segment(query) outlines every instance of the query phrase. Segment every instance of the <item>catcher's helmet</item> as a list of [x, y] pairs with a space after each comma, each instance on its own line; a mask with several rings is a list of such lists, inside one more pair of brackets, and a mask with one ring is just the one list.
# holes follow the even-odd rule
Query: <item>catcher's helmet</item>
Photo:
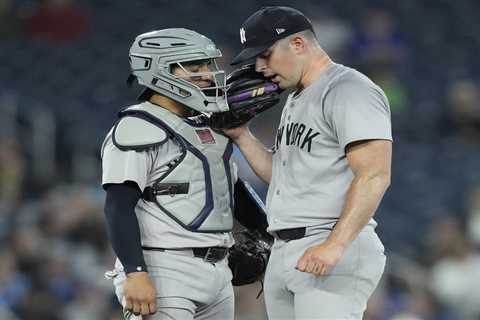
[[[203, 113], [208, 112], [219, 112], [228, 110], [225, 86], [225, 72], [219, 69], [215, 59], [222, 56], [220, 51], [210, 39], [194, 31], [181, 28], [171, 28], [145, 33], [137, 36], [130, 49], [129, 58], [132, 75], [137, 78], [139, 84], [181, 103], [192, 109]], [[213, 85], [207, 88], [201, 88], [171, 73], [174, 66], [184, 69], [190, 77], [210, 76]], [[209, 60], [211, 64], [209, 72], [195, 73], [188, 72], [182, 65], [188, 62], [193, 62], [200, 60]]]

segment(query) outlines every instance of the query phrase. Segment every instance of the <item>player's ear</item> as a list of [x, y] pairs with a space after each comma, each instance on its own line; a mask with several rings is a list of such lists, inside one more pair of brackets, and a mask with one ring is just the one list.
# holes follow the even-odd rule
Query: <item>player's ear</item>
[[295, 36], [290, 38], [289, 45], [290, 47], [295, 53], [300, 54], [304, 52], [305, 52], [306, 46], [306, 41], [303, 37], [299, 36]]

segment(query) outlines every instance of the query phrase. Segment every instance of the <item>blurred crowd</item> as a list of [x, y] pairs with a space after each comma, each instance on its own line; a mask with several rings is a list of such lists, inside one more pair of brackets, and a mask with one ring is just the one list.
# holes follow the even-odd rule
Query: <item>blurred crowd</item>
[[[114, 257], [106, 236], [103, 213], [104, 193], [100, 185], [101, 162], [99, 156], [100, 144], [120, 108], [134, 103], [136, 91], [125, 90], [124, 79], [128, 76], [127, 50], [135, 35], [145, 31], [168, 27], [187, 27], [208, 35], [223, 49], [225, 70], [231, 70], [228, 62], [238, 47], [238, 27], [245, 18], [262, 5], [293, 5], [285, 1], [244, 1], [226, 4], [221, 0], [183, 1], [171, 6], [169, 1], [57, 0], [0, 0], [0, 190], [0, 320], [68, 320], [121, 319], [120, 309], [113, 294], [111, 283], [102, 276], [112, 265]], [[322, 47], [339, 63], [354, 67], [365, 73], [385, 90], [391, 105], [394, 136], [394, 152], [392, 185], [376, 215], [379, 222], [378, 232], [385, 244], [388, 260], [386, 273], [368, 308], [365, 320], [480, 320], [480, 153], [480, 61], [477, 56], [480, 48], [479, 2], [472, 0], [334, 1], [295, 1], [295, 6], [311, 17]], [[236, 288], [236, 319], [265, 320], [262, 296], [256, 300], [259, 284]], [[272, 144], [281, 109], [277, 107], [254, 119], [250, 127], [265, 144]], [[241, 176], [249, 180], [264, 198], [267, 188], [254, 175], [237, 152]]]

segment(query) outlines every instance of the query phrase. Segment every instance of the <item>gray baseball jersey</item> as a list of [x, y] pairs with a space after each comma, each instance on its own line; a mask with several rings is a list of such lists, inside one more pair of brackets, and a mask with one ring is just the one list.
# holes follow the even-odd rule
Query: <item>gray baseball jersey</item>
[[273, 160], [273, 170], [267, 198], [269, 231], [301, 227], [306, 227], [305, 237], [297, 240], [285, 241], [276, 237], [265, 276], [265, 302], [269, 319], [361, 319], [369, 298], [380, 280], [386, 262], [383, 245], [374, 230], [376, 223], [372, 218], [351, 243], [339, 261], [326, 277], [296, 270], [297, 262], [307, 249], [320, 244], [327, 239], [334, 224], [340, 216], [347, 192], [354, 176], [346, 160], [345, 147], [351, 142], [369, 139], [392, 139], [388, 101], [380, 88], [359, 72], [338, 64], [331, 64], [317, 80], [297, 95], [290, 95], [284, 108], [278, 132]]
[[[290, 94], [285, 105], [278, 130], [273, 158], [272, 177], [267, 196], [267, 207], [269, 226], [269, 231], [308, 226], [332, 225], [340, 216], [347, 192], [353, 178], [353, 174], [346, 159], [345, 146], [355, 141], [371, 139], [381, 139], [392, 140], [389, 104], [384, 92], [369, 79], [355, 70], [339, 64], [332, 64], [317, 80], [297, 95]], [[375, 227], [376, 223], [372, 218], [368, 224]]]
[[[177, 159], [181, 156], [181, 150], [179, 145], [171, 139], [160, 145], [141, 152], [132, 150], [128, 151], [123, 151], [117, 148], [112, 140], [112, 130], [108, 133], [103, 145], [102, 155], [103, 167], [102, 184], [121, 183], [128, 181], [136, 182], [142, 191], [146, 186], [151, 185], [169, 169], [168, 164]], [[165, 248], [177, 248], [208, 247], [215, 246], [228, 247], [232, 245], [234, 241], [231, 233], [209, 233], [191, 232], [181, 226], [165, 213], [153, 202], [140, 200], [135, 209], [139, 224], [142, 240], [142, 245]], [[234, 180], [237, 173], [233, 172]], [[151, 225], [156, 225], [153, 230]], [[150, 104], [148, 101], [143, 104]]]
[[[160, 207], [156, 202], [140, 199], [135, 208], [141, 235], [142, 246], [149, 247], [164, 248], [160, 250], [143, 250], [144, 256], [150, 278], [157, 291], [157, 313], [143, 319], [182, 319], [191, 320], [214, 319], [218, 320], [233, 319], [233, 290], [231, 282], [232, 275], [226, 258], [214, 263], [195, 257], [191, 248], [206, 247], [230, 247], [234, 241], [231, 232], [220, 232], [210, 233], [190, 231], [180, 225], [166, 210], [167, 206]], [[160, 127], [153, 128], [148, 126], [148, 122], [144, 122], [143, 127], [138, 127], [145, 135], [137, 135], [142, 138], [154, 134], [163, 142], [142, 151], [128, 150], [121, 150], [114, 127], [107, 135], [102, 147], [103, 184], [120, 184], [126, 181], [134, 181], [142, 191], [153, 184], [162, 177], [162, 181], [166, 180], [164, 175], [171, 172], [172, 162], [178, 161], [183, 163], [188, 156], [182, 156], [182, 149], [177, 140], [171, 138], [170, 132], [158, 132]], [[217, 158], [223, 159], [224, 153], [217, 146], [223, 146], [219, 141], [217, 135], [205, 126], [195, 127], [184, 124], [199, 134], [198, 142], [201, 146], [205, 142], [205, 147], [197, 152], [210, 152], [212, 159]], [[124, 287], [126, 276], [121, 263], [117, 258], [115, 265], [115, 269], [106, 273], [107, 277], [113, 280], [118, 301], [125, 307]], [[147, 102], [128, 108], [163, 115], [162, 121], [177, 117], [164, 109]], [[181, 171], [186, 171], [185, 178], [198, 177], [193, 173], [205, 173], [203, 166], [188, 166]], [[143, 318], [134, 316], [130, 311], [124, 310], [125, 319], [134, 320]], [[182, 119], [176, 119], [175, 133], [181, 132]], [[232, 166], [232, 180], [236, 180], [235, 166]], [[197, 206], [192, 205], [182, 210], [194, 210]], [[195, 183], [199, 185], [198, 181], [193, 181], [190, 185], [190, 190]], [[202, 191], [197, 189], [191, 199]], [[211, 175], [215, 168], [211, 168], [207, 173]], [[223, 195], [213, 194], [216, 199]], [[206, 130], [211, 134], [204, 137]], [[131, 141], [140, 141], [137, 137]]]

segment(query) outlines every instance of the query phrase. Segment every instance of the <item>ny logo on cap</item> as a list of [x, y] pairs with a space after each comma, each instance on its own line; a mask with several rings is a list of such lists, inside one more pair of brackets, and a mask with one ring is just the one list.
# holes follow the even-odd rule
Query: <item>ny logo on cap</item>
[[244, 28], [240, 28], [240, 38], [241, 44], [244, 44], [246, 41], [245, 31]]

